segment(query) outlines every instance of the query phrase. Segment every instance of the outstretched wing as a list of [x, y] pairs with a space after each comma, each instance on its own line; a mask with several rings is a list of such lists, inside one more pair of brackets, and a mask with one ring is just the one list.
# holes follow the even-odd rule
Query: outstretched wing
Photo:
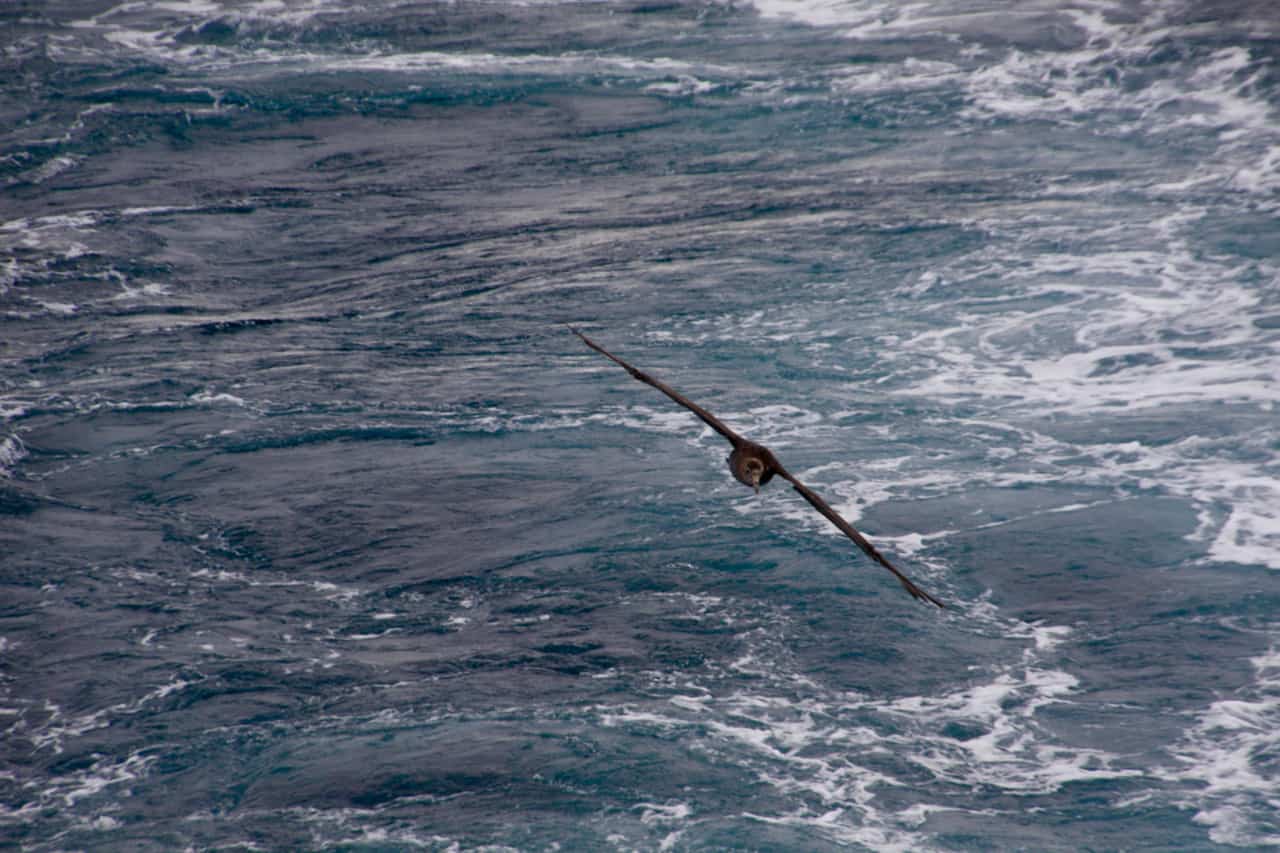
[[745, 440], [713, 415], [664, 383], [639, 370], [603, 348], [573, 327], [567, 327], [589, 347], [617, 363], [629, 372], [632, 377], [661, 391], [676, 402], [692, 411], [703, 421], [722, 435], [736, 448]]
[[[785, 479], [820, 513], [845, 534], [871, 558], [894, 574], [905, 588], [914, 598], [932, 603], [941, 608], [946, 607], [943, 603], [921, 589], [895, 567], [872, 545], [837, 513], [818, 495], [783, 468], [766, 449], [757, 445], [751, 445], [758, 450], [766, 452], [774, 474]], [[676, 402], [687, 408], [728, 440], [736, 448], [744, 444], [751, 444], [710, 413], [664, 383], [639, 370], [603, 348], [573, 327], [567, 327], [588, 346], [626, 369], [632, 377], [661, 391]]]
[[821, 497], [801, 482], [775, 461], [774, 466], [775, 473], [790, 482], [796, 491], [820, 513], [845, 534], [868, 556], [895, 575], [909, 594], [918, 600], [927, 601], [941, 608], [946, 608], [943, 603], [920, 588], [887, 560], [875, 547], [846, 521]]

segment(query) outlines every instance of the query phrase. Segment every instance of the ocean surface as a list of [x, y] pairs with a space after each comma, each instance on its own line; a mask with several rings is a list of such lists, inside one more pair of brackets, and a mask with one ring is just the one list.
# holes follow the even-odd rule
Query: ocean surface
[[[0, 848], [30, 851], [699, 851], [1238, 850], [1280, 846], [1280, 16], [1271, 0], [919, 0], [605, 0], [13, 2], [0, 6]], [[782, 482], [754, 494], [730, 478], [720, 435], [574, 338], [566, 323], [679, 389], [776, 455], [947, 608], [918, 603]]]

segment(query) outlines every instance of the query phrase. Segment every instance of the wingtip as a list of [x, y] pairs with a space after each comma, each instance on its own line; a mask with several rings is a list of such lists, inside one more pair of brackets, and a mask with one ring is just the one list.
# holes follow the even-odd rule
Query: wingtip
[[918, 598], [923, 601], [930, 603], [936, 606], [940, 609], [947, 609], [947, 606], [941, 601], [930, 594], [921, 590]]
[[946, 605], [941, 601], [917, 586], [913, 582], [904, 579], [903, 585], [907, 592], [917, 600], [924, 602], [930, 603], [941, 609], [947, 609]]

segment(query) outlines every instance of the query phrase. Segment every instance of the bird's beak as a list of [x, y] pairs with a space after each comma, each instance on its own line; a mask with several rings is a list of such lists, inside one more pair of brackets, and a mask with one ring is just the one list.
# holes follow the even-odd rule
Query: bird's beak
[[758, 496], [760, 490], [759, 475], [757, 474], [752, 477], [752, 484], [755, 492]]

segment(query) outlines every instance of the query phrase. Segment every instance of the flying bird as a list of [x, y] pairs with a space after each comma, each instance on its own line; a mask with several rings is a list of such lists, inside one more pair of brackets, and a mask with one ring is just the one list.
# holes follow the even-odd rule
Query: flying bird
[[767, 447], [751, 441], [736, 433], [719, 419], [666, 384], [639, 370], [602, 347], [570, 325], [570, 330], [589, 347], [623, 367], [632, 377], [657, 389], [698, 416], [701, 420], [728, 440], [733, 448], [727, 460], [731, 472], [738, 481], [753, 488], [756, 493], [776, 476], [786, 480], [815, 509], [846, 535], [870, 558], [894, 574], [909, 594], [920, 601], [927, 601], [941, 608], [946, 606], [938, 599], [921, 589], [893, 565], [865, 538], [837, 513], [825, 500], [787, 471]]

